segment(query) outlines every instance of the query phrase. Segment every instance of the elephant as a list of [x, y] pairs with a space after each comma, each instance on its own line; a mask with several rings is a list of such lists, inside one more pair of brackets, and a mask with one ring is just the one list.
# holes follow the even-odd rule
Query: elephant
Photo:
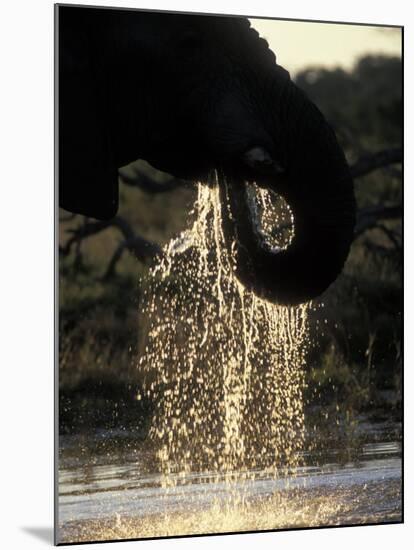
[[[260, 297], [273, 303], [296, 305], [316, 298], [334, 282], [342, 270], [352, 244], [355, 221], [355, 203], [353, 183], [346, 159], [333, 131], [319, 110], [293, 82], [287, 70], [277, 64], [275, 55], [245, 17], [168, 13], [123, 9], [59, 6], [57, 10], [58, 32], [58, 93], [59, 193], [60, 207], [103, 220], [116, 215], [118, 200], [118, 168], [138, 159], [144, 159], [157, 169], [188, 180], [206, 180], [213, 169], [219, 174], [220, 196], [227, 206], [223, 215], [223, 230], [227, 242], [235, 245], [235, 273], [242, 284]], [[283, 196], [294, 215], [294, 238], [285, 250], [271, 250], [258, 238], [247, 196], [246, 181]]]

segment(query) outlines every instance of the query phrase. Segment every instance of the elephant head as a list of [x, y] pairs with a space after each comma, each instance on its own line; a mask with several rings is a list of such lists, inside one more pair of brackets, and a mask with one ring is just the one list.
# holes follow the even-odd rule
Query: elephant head
[[[235, 254], [235, 271], [241, 282], [260, 296], [272, 302], [295, 304], [317, 297], [335, 280], [344, 265], [353, 237], [355, 206], [352, 182], [346, 161], [333, 132], [319, 111], [291, 80], [288, 72], [278, 65], [268, 45], [244, 18], [185, 15], [61, 6], [58, 10], [60, 37], [60, 95], [59, 155], [60, 203], [65, 208], [99, 218], [111, 217], [117, 209], [117, 169], [137, 158], [145, 159], [158, 169], [186, 179], [206, 179], [212, 169], [218, 170], [223, 209], [223, 228], [227, 243]], [[294, 236], [287, 250], [271, 250], [258, 237], [246, 188], [246, 182], [254, 182], [283, 196], [291, 208], [294, 218]]]

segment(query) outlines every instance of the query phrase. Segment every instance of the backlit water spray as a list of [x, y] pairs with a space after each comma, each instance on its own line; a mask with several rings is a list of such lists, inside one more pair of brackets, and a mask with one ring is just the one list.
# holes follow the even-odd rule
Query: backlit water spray
[[[163, 259], [152, 269], [144, 284], [142, 320], [145, 324], [139, 368], [145, 373], [146, 385], [145, 392], [155, 406], [150, 432], [166, 492], [190, 482], [192, 474], [204, 472], [205, 493], [193, 497], [221, 514], [225, 511], [228, 519], [226, 530], [235, 530], [232, 517], [249, 507], [249, 483], [260, 478], [290, 478], [300, 464], [300, 453], [304, 447], [304, 364], [308, 341], [307, 306], [283, 307], [266, 302], [244, 288], [235, 277], [233, 266], [234, 258], [225, 245], [222, 229], [222, 208], [227, 208], [220, 199], [218, 185], [200, 185], [193, 213], [194, 225], [165, 247]], [[289, 243], [293, 229], [276, 232], [278, 219], [283, 213], [280, 204], [275, 206], [269, 193], [252, 185], [248, 191], [257, 225], [269, 246], [286, 247]], [[222, 492], [211, 501], [207, 498], [211, 482], [224, 484]]]
[[[309, 344], [308, 305], [291, 308], [269, 304], [242, 287], [234, 275], [235, 247], [225, 241], [222, 229], [222, 215], [227, 205], [219, 196], [217, 181], [210, 186], [200, 185], [188, 229], [165, 246], [163, 255], [143, 282], [142, 291], [140, 358], [137, 367], [146, 379], [143, 390], [154, 409], [149, 436], [143, 442], [116, 440], [114, 448], [103, 438], [104, 457], [93, 451], [90, 456], [84, 448], [74, 457], [68, 447], [65, 467], [60, 468], [59, 525], [59, 542], [78, 542], [307, 527], [326, 525], [344, 525], [401, 520], [401, 463], [397, 443], [382, 438], [378, 444], [378, 425], [374, 428], [369, 442], [343, 440], [335, 423], [328, 423], [328, 434], [315, 428], [305, 438], [304, 393], [305, 379], [304, 366]], [[249, 207], [258, 238], [273, 251], [288, 246], [292, 236], [292, 218], [286, 203], [251, 184], [247, 190]], [[334, 438], [321, 455], [314, 444], [322, 437]]]

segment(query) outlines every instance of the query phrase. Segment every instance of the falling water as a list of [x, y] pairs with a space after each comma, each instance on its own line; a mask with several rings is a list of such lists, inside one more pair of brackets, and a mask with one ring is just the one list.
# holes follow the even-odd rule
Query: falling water
[[[304, 444], [303, 369], [308, 337], [307, 306], [283, 307], [266, 302], [244, 288], [234, 276], [233, 259], [225, 245], [221, 222], [222, 210], [218, 185], [200, 185], [193, 215], [195, 220], [191, 228], [165, 246], [165, 257], [151, 271], [145, 283], [142, 318], [146, 325], [139, 368], [145, 373], [147, 396], [156, 404], [149, 438], [155, 443], [165, 486], [175, 485], [177, 480], [194, 471], [210, 472], [215, 479], [222, 476], [230, 483], [251, 477], [259, 472], [274, 476], [296, 468]], [[277, 242], [280, 249], [288, 244], [290, 237], [273, 235], [274, 219], [270, 222], [272, 203], [267, 192], [252, 186], [248, 192], [254, 199], [255, 213], [270, 247]]]
[[[317, 469], [301, 463], [305, 444], [304, 409], [304, 367], [308, 346], [308, 305], [289, 308], [267, 303], [245, 289], [234, 276], [234, 256], [225, 245], [221, 221], [223, 205], [217, 185], [198, 185], [198, 197], [192, 213], [192, 226], [164, 248], [164, 255], [143, 282], [140, 359], [138, 366], [145, 378], [144, 392], [154, 405], [150, 437], [145, 443], [151, 464], [122, 461], [121, 466], [109, 455], [109, 466], [86, 467], [96, 475], [83, 490], [85, 471], [62, 470], [61, 521], [60, 542], [72, 542], [247, 531], [391, 521], [401, 521], [401, 465], [398, 457], [350, 465], [343, 469], [329, 464]], [[270, 193], [252, 185], [248, 189], [248, 201], [259, 239], [271, 250], [286, 248], [292, 237], [292, 216], [285, 202], [274, 200]]]

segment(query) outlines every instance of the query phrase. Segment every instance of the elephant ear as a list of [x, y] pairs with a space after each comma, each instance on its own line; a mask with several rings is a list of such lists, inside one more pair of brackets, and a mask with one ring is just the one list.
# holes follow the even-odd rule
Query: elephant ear
[[110, 136], [110, 124], [106, 108], [105, 87], [102, 81], [102, 67], [99, 67], [99, 46], [96, 42], [88, 24], [88, 18], [82, 15], [89, 9], [64, 6], [59, 6], [57, 13], [57, 26], [59, 50], [58, 81], [58, 148], [59, 206], [72, 212], [99, 219], [109, 219], [115, 215], [118, 208], [118, 173]]

